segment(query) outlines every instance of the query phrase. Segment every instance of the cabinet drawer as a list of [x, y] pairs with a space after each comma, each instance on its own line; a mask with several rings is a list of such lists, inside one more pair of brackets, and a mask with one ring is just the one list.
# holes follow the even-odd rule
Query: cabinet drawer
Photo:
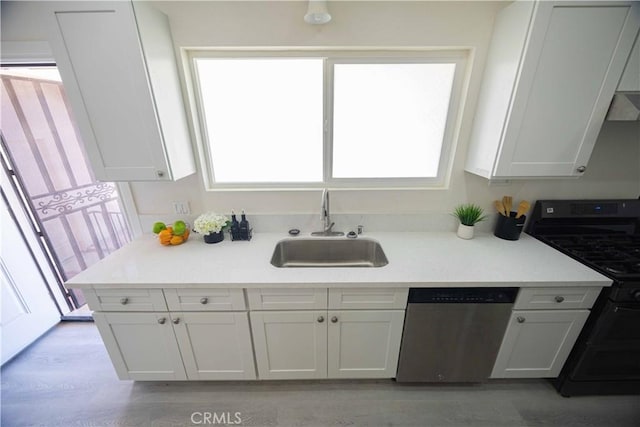
[[169, 310], [174, 311], [235, 311], [246, 310], [246, 306], [242, 289], [164, 289], [164, 293]]
[[561, 288], [525, 288], [521, 289], [515, 302], [514, 309], [588, 309], [592, 307], [602, 288], [600, 287], [563, 287]]
[[302, 309], [327, 309], [327, 288], [302, 288], [280, 289], [267, 289], [259, 288], [257, 289], [248, 289], [247, 291], [250, 310], [282, 310], [293, 309], [297, 310]]
[[167, 307], [162, 290], [158, 289], [95, 289], [93, 290], [83, 290], [83, 293], [90, 308], [95, 311], [166, 311]]
[[405, 309], [408, 295], [408, 288], [359, 288], [355, 289], [351, 288], [339, 288], [335, 289], [329, 289], [329, 309]]

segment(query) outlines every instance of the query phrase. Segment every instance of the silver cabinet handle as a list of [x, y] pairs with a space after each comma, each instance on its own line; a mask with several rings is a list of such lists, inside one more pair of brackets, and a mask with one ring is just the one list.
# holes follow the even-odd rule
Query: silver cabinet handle
[[127, 297], [123, 297], [125, 298], [121, 298], [120, 302], [123, 306], [124, 305], [128, 304], [129, 300]]
[[180, 323], [180, 319], [178, 318], [176, 318], [172, 320], [173, 323], [177, 325], [178, 324]]
[[586, 171], [586, 166], [581, 166], [576, 169], [578, 171], [576, 172], [582, 173]]
[[323, 316], [319, 316], [317, 319], [317, 322], [320, 323], [324, 322], [324, 318]]
[[204, 305], [208, 303], [208, 298], [206, 297], [204, 297], [200, 299], [200, 303]]
[[524, 323], [526, 319], [524, 317], [520, 316], [519, 315], [516, 319], [518, 323]]
[[157, 320], [160, 325], [165, 324], [166, 320], [166, 318], [162, 317], [164, 318], [161, 318]]
[[565, 298], [562, 296], [557, 296], [553, 299], [558, 303], [559, 303], [563, 302]]
[[164, 171], [158, 170], [156, 173], [159, 178], [163, 178], [165, 174]]
[[333, 323], [337, 323], [338, 322], [338, 318], [335, 316], [334, 315], [331, 319], [332, 324]]

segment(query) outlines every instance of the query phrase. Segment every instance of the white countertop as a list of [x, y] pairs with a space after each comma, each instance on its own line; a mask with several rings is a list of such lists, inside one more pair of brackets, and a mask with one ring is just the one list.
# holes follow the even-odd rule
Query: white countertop
[[457, 238], [454, 232], [405, 233], [371, 232], [365, 236], [379, 241], [389, 261], [387, 266], [376, 268], [276, 268], [270, 262], [275, 243], [289, 237], [284, 233], [256, 233], [251, 241], [230, 241], [227, 235], [225, 241], [215, 244], [205, 244], [199, 235], [193, 234], [186, 243], [178, 246], [161, 246], [154, 235], [144, 235], [95, 264], [66, 283], [69, 288], [175, 287], [289, 287], [312, 284], [324, 287], [358, 286], [377, 287], [399, 286], [406, 287], [442, 287], [511, 286], [515, 287], [554, 286], [611, 286], [611, 280], [524, 233], [518, 241], [506, 241], [489, 234], [480, 234], [470, 241]]

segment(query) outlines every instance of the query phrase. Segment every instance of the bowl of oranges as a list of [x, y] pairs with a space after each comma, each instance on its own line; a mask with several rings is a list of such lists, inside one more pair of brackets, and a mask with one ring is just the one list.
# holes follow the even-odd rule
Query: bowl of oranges
[[187, 241], [190, 233], [188, 224], [181, 220], [179, 220], [168, 226], [162, 222], [156, 222], [153, 226], [153, 233], [157, 235], [159, 242], [164, 246], [172, 246], [179, 245]]

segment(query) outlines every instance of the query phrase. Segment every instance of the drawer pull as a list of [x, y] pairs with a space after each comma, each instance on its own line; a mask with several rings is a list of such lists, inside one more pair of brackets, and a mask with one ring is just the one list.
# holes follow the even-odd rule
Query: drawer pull
[[335, 316], [334, 315], [331, 319], [332, 324], [333, 323], [337, 323], [338, 322], [338, 318]]
[[163, 324], [165, 324], [166, 320], [167, 319], [163, 317], [163, 318], [158, 319], [158, 323], [162, 325]]
[[128, 304], [129, 300], [127, 297], [123, 297], [125, 298], [121, 298], [120, 302], [123, 306], [124, 305]]
[[204, 297], [200, 299], [200, 303], [204, 305], [206, 305], [208, 302], [208, 298], [206, 297]]
[[180, 323], [180, 319], [178, 318], [176, 318], [172, 320], [175, 325], [176, 323], [176, 325]]
[[317, 322], [320, 323], [324, 322], [324, 318], [323, 316], [319, 316], [317, 319]]
[[563, 302], [565, 298], [562, 296], [557, 296], [553, 299], [558, 303], [562, 303]]
[[520, 316], [519, 315], [516, 319], [518, 323], [524, 323], [526, 319], [524, 317]]

